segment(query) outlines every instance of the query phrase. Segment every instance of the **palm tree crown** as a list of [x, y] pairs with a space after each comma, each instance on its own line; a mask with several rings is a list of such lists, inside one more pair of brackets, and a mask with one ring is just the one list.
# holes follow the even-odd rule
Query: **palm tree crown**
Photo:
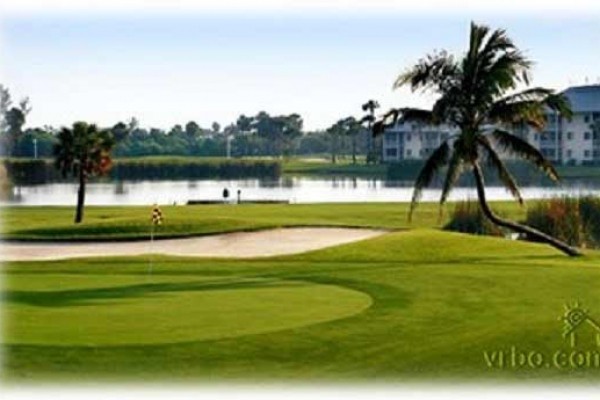
[[[447, 167], [441, 195], [440, 204], [444, 204], [457, 181], [463, 172], [470, 171], [475, 175], [481, 205], [486, 215], [496, 223], [524, 233], [523, 226], [501, 220], [487, 209], [481, 167], [482, 161], [487, 161], [497, 173], [502, 182], [519, 202], [523, 201], [517, 184], [499, 154], [503, 152], [517, 156], [534, 164], [554, 181], [558, 181], [558, 174], [550, 162], [535, 147], [510, 131], [516, 126], [529, 126], [542, 130], [546, 121], [546, 113], [550, 110], [567, 117], [571, 117], [571, 110], [565, 97], [546, 88], [536, 87], [516, 91], [521, 85], [529, 86], [531, 63], [516, 46], [503, 29], [492, 30], [488, 27], [471, 23], [468, 51], [461, 57], [455, 57], [443, 51], [430, 54], [399, 76], [394, 84], [394, 89], [407, 85], [414, 91], [430, 92], [439, 95], [431, 110], [408, 108], [392, 109], [376, 122], [373, 128], [374, 134], [382, 133], [386, 127], [397, 122], [415, 122], [434, 125], [447, 124], [456, 128], [458, 133], [446, 139], [430, 156], [416, 179], [409, 217], [413, 212], [424, 189], [441, 169]], [[527, 234], [536, 237], [540, 233], [527, 227]]]
[[83, 209], [85, 198], [85, 188], [88, 178], [92, 176], [105, 174], [111, 168], [111, 160], [110, 153], [114, 143], [112, 135], [109, 131], [99, 130], [96, 125], [83, 122], [75, 122], [72, 129], [64, 127], [59, 131], [57, 144], [54, 149], [56, 167], [61, 171], [64, 178], [70, 175], [78, 177], [79, 183], [78, 199], [75, 220], [76, 224], [83, 220]]
[[110, 152], [113, 146], [114, 142], [109, 132], [98, 129], [96, 125], [83, 122], [75, 122], [72, 129], [64, 127], [59, 131], [58, 138], [58, 143], [55, 147], [55, 162], [57, 167], [65, 177], [69, 175], [77, 176], [81, 170], [87, 176], [101, 175], [107, 172], [111, 165]]

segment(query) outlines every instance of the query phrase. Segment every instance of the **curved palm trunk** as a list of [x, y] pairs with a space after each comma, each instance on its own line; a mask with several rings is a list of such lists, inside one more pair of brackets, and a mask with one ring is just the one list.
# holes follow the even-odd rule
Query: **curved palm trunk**
[[86, 175], [84, 171], [80, 171], [79, 176], [79, 185], [77, 201], [77, 205], [75, 219], [74, 221], [76, 224], [82, 222], [83, 218], [84, 206], [85, 199], [86, 181]]
[[478, 163], [474, 163], [473, 168], [477, 189], [479, 203], [484, 214], [490, 221], [499, 226], [504, 227], [525, 235], [536, 240], [550, 245], [570, 256], [580, 256], [581, 254], [577, 249], [551, 236], [537, 230], [533, 228], [500, 218], [492, 211], [486, 201], [484, 181], [483, 175], [480, 167]]

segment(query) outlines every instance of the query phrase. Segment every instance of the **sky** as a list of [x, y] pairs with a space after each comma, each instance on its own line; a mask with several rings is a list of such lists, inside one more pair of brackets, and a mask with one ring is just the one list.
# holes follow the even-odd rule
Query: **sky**
[[135, 116], [143, 127], [167, 128], [193, 120], [207, 128], [216, 120], [223, 126], [235, 121], [240, 114], [253, 115], [262, 110], [275, 114], [301, 113], [307, 130], [326, 128], [341, 117], [362, 115], [360, 105], [370, 98], [379, 100], [383, 110], [393, 106], [429, 106], [433, 96], [391, 90], [395, 76], [434, 49], [445, 49], [458, 55], [466, 48], [470, 20], [504, 29], [535, 63], [533, 84], [551, 87], [560, 90], [575, 84], [595, 83], [600, 80], [600, 33], [599, 14], [582, 9], [567, 13], [550, 12], [533, 9], [503, 13], [482, 10], [446, 13], [392, 8], [307, 8], [300, 10], [262, 7], [251, 10], [232, 7], [208, 11], [204, 9], [168, 9], [164, 12], [147, 12], [134, 4], [131, 8], [102, 10], [40, 7], [7, 14], [0, 20], [0, 82], [9, 87], [15, 100], [28, 95], [32, 106], [27, 126], [67, 125], [76, 120], [85, 120], [108, 126]]

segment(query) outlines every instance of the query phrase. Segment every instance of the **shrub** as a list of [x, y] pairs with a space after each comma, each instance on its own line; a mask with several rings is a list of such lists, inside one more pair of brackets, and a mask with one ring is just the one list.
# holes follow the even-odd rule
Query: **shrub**
[[588, 246], [595, 248], [600, 248], [600, 198], [592, 196], [585, 196], [580, 198], [579, 205], [580, 210], [579, 212], [584, 225], [584, 229], [587, 234]]
[[585, 247], [600, 247], [600, 199], [592, 196], [576, 197], [564, 196], [538, 202], [527, 211], [526, 224], [567, 243], [572, 246]]
[[30, 159], [10, 158], [4, 160], [4, 165], [9, 180], [16, 184], [40, 184], [53, 181], [60, 179], [60, 173], [54, 167], [53, 163], [47, 159]]
[[5, 200], [9, 198], [9, 195], [12, 188], [12, 185], [9, 179], [8, 180], [8, 175], [5, 166], [2, 164], [0, 164], [0, 200]]
[[485, 216], [481, 210], [478, 203], [469, 200], [456, 203], [451, 215], [450, 220], [444, 227], [445, 230], [481, 235], [504, 236], [504, 231], [489, 221]]
[[[110, 178], [118, 180], [148, 180], [205, 179], [242, 179], [246, 178], [269, 179], [278, 179], [281, 174], [281, 162], [273, 160], [236, 159], [220, 159], [184, 157], [143, 157], [141, 158], [115, 159], [110, 174]], [[8, 176], [13, 181], [18, 184], [36, 184], [60, 181], [61, 177], [50, 159], [13, 159], [4, 160]]]

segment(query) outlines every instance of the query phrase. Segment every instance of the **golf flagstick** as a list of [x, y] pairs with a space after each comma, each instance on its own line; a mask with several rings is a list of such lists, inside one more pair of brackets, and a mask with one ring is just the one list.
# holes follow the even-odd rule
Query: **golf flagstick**
[[148, 273], [150, 276], [152, 272], [153, 260], [153, 252], [154, 232], [154, 223], [151, 224], [150, 242], [150, 246], [149, 263]]
[[149, 266], [148, 270], [148, 274], [151, 275], [153, 266], [153, 258], [154, 230], [156, 225], [161, 225], [163, 220], [162, 213], [159, 207], [155, 203], [152, 213], [151, 221], [150, 244]]

